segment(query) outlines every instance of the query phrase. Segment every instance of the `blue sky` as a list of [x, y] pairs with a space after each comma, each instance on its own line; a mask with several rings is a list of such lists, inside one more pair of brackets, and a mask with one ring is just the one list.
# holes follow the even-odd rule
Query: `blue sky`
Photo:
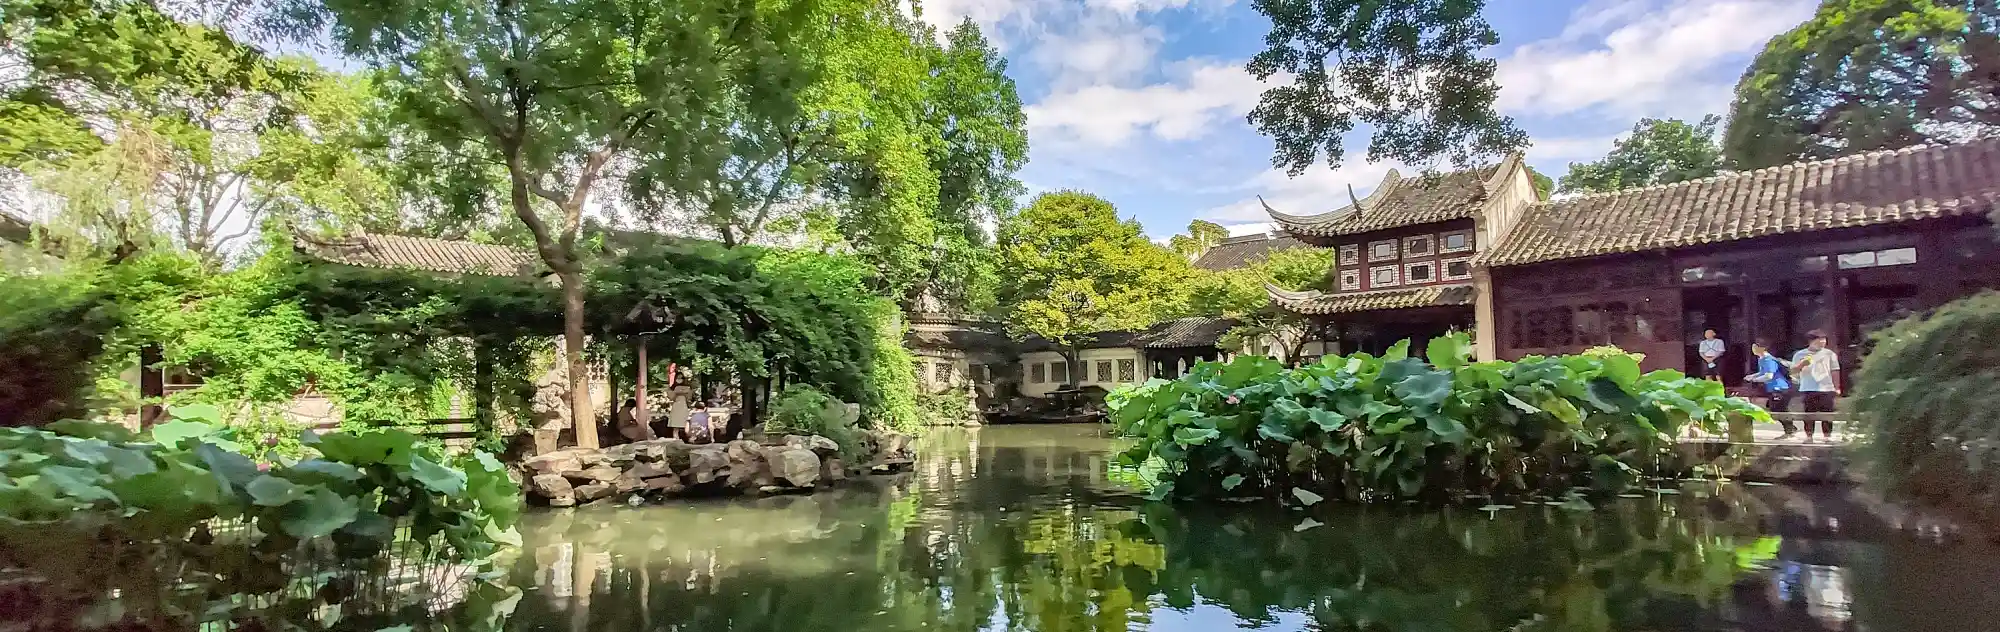
[[[1280, 210], [1303, 215], [1341, 206], [1348, 183], [1364, 196], [1389, 168], [1425, 167], [1363, 162], [1364, 137], [1349, 138], [1349, 162], [1337, 171], [1320, 166], [1293, 180], [1270, 168], [1271, 144], [1243, 121], [1263, 87], [1242, 70], [1244, 62], [1259, 50], [1269, 23], [1245, 0], [926, 0], [924, 19], [945, 26], [969, 17], [982, 25], [1006, 54], [1029, 116], [1031, 160], [1020, 176], [1032, 192], [1069, 188], [1094, 192], [1116, 203], [1122, 215], [1138, 217], [1155, 238], [1175, 234], [1195, 217], [1223, 223], [1239, 233], [1261, 231], [1265, 224], [1255, 196], [1262, 195]], [[1696, 119], [1707, 113], [1725, 114], [1734, 81], [1766, 40], [1809, 18], [1817, 0], [1488, 0], [1486, 15], [1502, 39], [1489, 53], [1500, 62], [1500, 108], [1518, 121], [1536, 144], [1526, 153], [1531, 164], [1553, 177], [1565, 173], [1568, 162], [1597, 159], [1642, 116]]]

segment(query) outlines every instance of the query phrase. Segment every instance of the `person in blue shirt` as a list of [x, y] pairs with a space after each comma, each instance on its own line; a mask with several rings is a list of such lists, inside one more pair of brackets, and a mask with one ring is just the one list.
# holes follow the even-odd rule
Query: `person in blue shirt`
[[[1787, 377], [1788, 363], [1772, 354], [1765, 340], [1760, 339], [1752, 343], [1751, 352], [1757, 363], [1756, 372], [1744, 379], [1748, 381], [1762, 386], [1763, 397], [1756, 398], [1759, 405], [1772, 412], [1786, 412], [1792, 385]], [[1793, 422], [1788, 419], [1779, 419], [1783, 429], [1781, 439], [1795, 436], [1797, 431]]]

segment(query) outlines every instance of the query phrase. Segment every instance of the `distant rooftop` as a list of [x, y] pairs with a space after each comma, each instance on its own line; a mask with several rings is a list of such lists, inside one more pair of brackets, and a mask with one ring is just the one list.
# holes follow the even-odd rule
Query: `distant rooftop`
[[1255, 234], [1227, 238], [1200, 255], [1193, 263], [1198, 268], [1214, 271], [1221, 271], [1242, 268], [1264, 258], [1271, 252], [1311, 246], [1289, 235], [1273, 232], [1264, 232]]

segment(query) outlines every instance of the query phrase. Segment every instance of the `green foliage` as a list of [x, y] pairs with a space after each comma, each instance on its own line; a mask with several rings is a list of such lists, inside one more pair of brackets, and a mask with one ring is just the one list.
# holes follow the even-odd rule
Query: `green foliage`
[[789, 385], [774, 399], [765, 428], [767, 435], [816, 435], [828, 438], [836, 443], [844, 460], [854, 463], [864, 456], [861, 434], [848, 416], [842, 401], [810, 386]]
[[1610, 357], [1622, 357], [1629, 358], [1636, 363], [1642, 363], [1647, 355], [1625, 350], [1614, 345], [1601, 345], [1589, 348], [1582, 352], [1583, 356], [1602, 359]]
[[1949, 303], [1926, 315], [1902, 320], [1874, 334], [1873, 347], [1853, 379], [1853, 410], [1858, 415], [1861, 452], [1870, 471], [1869, 481], [1895, 493], [1922, 496], [1964, 507], [1989, 507], [2000, 490], [1995, 464], [2000, 462], [2000, 412], [1992, 405], [2000, 390], [2000, 294], [1989, 291]]
[[1172, 236], [1169, 241], [1169, 248], [1191, 261], [1196, 259], [1228, 237], [1228, 230], [1217, 223], [1197, 219], [1190, 222], [1187, 234]]
[[91, 407], [96, 358], [103, 348], [105, 336], [122, 322], [122, 313], [106, 294], [92, 284], [88, 271], [58, 275], [22, 276], [0, 273], [0, 366], [8, 367], [0, 373], [0, 425], [40, 425], [60, 419], [79, 417]]
[[1197, 272], [1188, 293], [1189, 310], [1195, 313], [1221, 316], [1241, 321], [1220, 342], [1226, 347], [1235, 347], [1248, 342], [1266, 339], [1276, 339], [1285, 346], [1287, 359], [1294, 357], [1314, 326], [1311, 320], [1295, 313], [1272, 306], [1265, 285], [1270, 284], [1286, 290], [1303, 290], [1323, 287], [1334, 265], [1334, 250], [1325, 248], [1294, 248], [1274, 251], [1247, 266], [1228, 270]]
[[1191, 270], [1186, 259], [1148, 240], [1137, 221], [1120, 221], [1112, 204], [1087, 192], [1065, 191], [1041, 194], [1024, 211], [1001, 224], [998, 245], [1002, 283], [999, 301], [1016, 333], [1039, 335], [1065, 346], [1081, 343], [1086, 334], [1112, 330], [1136, 329], [1179, 314], [1185, 308], [1179, 288]]
[[420, 445], [416, 437], [398, 431], [307, 436], [304, 442], [317, 456], [260, 464], [238, 451], [265, 448], [258, 437], [222, 426], [214, 408], [190, 407], [172, 410], [175, 419], [155, 427], [150, 441], [119, 426], [66, 421], [41, 429], [0, 429], [0, 563], [32, 577], [29, 620], [54, 624], [90, 611], [115, 622], [148, 622], [160, 629], [191, 629], [204, 620], [285, 621], [322, 605], [381, 609], [380, 593], [356, 590], [382, 581], [381, 570], [392, 557], [405, 564], [460, 563], [480, 567], [503, 546], [519, 544], [513, 526], [521, 511], [520, 491], [494, 458], [481, 452], [449, 458]]
[[1989, 96], [2000, 90], [2000, 5], [1980, 0], [1823, 0], [1813, 19], [1770, 40], [1739, 81], [1722, 148], [1735, 169], [1752, 169], [1924, 143], [1967, 139], [2000, 127], [2000, 111], [1992, 107]]
[[948, 388], [942, 390], [920, 393], [917, 400], [920, 417], [925, 425], [977, 425], [981, 420], [981, 416], [968, 390], [960, 388]]
[[1560, 190], [1565, 193], [1605, 192], [1692, 180], [1715, 175], [1723, 166], [1721, 151], [1715, 139], [1721, 118], [1710, 114], [1694, 125], [1675, 119], [1641, 119], [1627, 137], [1615, 141], [1613, 150], [1604, 158], [1595, 162], [1570, 164], [1568, 173], [1560, 179]]
[[1466, 494], [1562, 494], [1578, 484], [1619, 491], [1668, 466], [1676, 433], [1690, 424], [1713, 429], [1730, 413], [1769, 418], [1760, 408], [1724, 395], [1722, 385], [1667, 370], [1641, 374], [1637, 361], [1621, 356], [1528, 357], [1518, 362], [1471, 362], [1468, 337], [1457, 335], [1433, 339], [1422, 360], [1410, 356], [1406, 341], [1379, 358], [1364, 354], [1328, 357], [1311, 366], [1287, 370], [1268, 358], [1244, 355], [1227, 364], [1203, 363], [1183, 378], [1121, 389], [1108, 399], [1118, 431], [1138, 441], [1121, 459], [1129, 464], [1160, 460], [1155, 496], [1208, 497], [1229, 495], [1294, 496], [1307, 505], [1316, 494], [1359, 501], [1456, 498]]
[[1257, 0], [1252, 4], [1273, 23], [1265, 40], [1268, 48], [1252, 58], [1247, 69], [1261, 81], [1288, 73], [1292, 83], [1267, 89], [1248, 120], [1278, 145], [1273, 163], [1296, 177], [1325, 155], [1327, 165], [1338, 168], [1344, 159], [1343, 138], [1359, 124], [1373, 129], [1367, 157], [1371, 161], [1394, 160], [1409, 164], [1431, 164], [1444, 157], [1464, 167], [1480, 158], [1526, 147], [1527, 136], [1493, 106], [1499, 90], [1493, 79], [1497, 63], [1479, 54], [1499, 41], [1497, 35], [1481, 14], [1485, 0], [1429, 0], [1383, 3], [1373, 0]]
[[1527, 168], [1538, 200], [1547, 200], [1554, 190], [1555, 184], [1552, 179], [1531, 167]]

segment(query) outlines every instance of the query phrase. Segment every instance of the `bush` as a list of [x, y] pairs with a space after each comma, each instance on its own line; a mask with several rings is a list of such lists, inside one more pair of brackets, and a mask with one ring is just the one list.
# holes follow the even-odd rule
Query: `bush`
[[[399, 431], [308, 436], [305, 446], [317, 456], [296, 461], [268, 453], [269, 438], [217, 425], [212, 408], [181, 408], [144, 438], [116, 425], [61, 421], [42, 429], [0, 428], [0, 568], [31, 581], [8, 583], [0, 602], [32, 606], [19, 614], [31, 629], [69, 629], [83, 612], [101, 618], [94, 626], [163, 630], [194, 629], [209, 621], [260, 622], [263, 629], [288, 629], [325, 607], [350, 615], [379, 613], [450, 595], [384, 592], [389, 583], [413, 579], [441, 590], [482, 568], [501, 546], [520, 543], [512, 528], [521, 508], [520, 492], [498, 461], [481, 452], [450, 459], [420, 445], [415, 436]], [[242, 452], [256, 453], [276, 461], [261, 463]]]
[[82, 417], [90, 407], [96, 373], [94, 362], [103, 349], [105, 336], [119, 324], [119, 309], [82, 274], [51, 276], [0, 276], [0, 368], [0, 425], [36, 426], [62, 419]]
[[1606, 491], [1626, 489], [1675, 462], [1673, 437], [1688, 423], [1712, 429], [1733, 412], [1764, 419], [1769, 415], [1744, 401], [1724, 396], [1721, 384], [1662, 370], [1642, 375], [1637, 362], [1626, 355], [1530, 357], [1517, 362], [1469, 362], [1469, 341], [1463, 334], [1433, 339], [1428, 348], [1429, 362], [1408, 357], [1406, 340], [1380, 358], [1364, 354], [1329, 357], [1314, 365], [1288, 370], [1269, 358], [1245, 356], [1226, 364], [1204, 363], [1181, 379], [1119, 389], [1109, 400], [1117, 430], [1139, 440], [1120, 460], [1129, 466], [1150, 463], [1156, 468], [1154, 497], [1203, 497], [1229, 495], [1286, 496], [1310, 505], [1326, 495], [1360, 501], [1457, 498], [1465, 495], [1566, 494], [1573, 486], [1590, 485]]
[[953, 426], [976, 425], [981, 421], [980, 414], [968, 392], [961, 388], [949, 388], [941, 391], [922, 393], [917, 397], [917, 407], [924, 424], [931, 425], [949, 425]]
[[1973, 505], [1993, 503], [2000, 486], [2000, 422], [2000, 352], [2000, 293], [1989, 291], [1946, 304], [1927, 315], [1909, 318], [1882, 329], [1873, 336], [1873, 348], [1854, 377], [1852, 407], [1857, 416], [1861, 456], [1869, 471], [1869, 480], [1895, 493], [1928, 493], [1941, 502], [1969, 501]]
[[841, 457], [851, 463], [856, 462], [862, 455], [860, 432], [855, 428], [855, 420], [849, 417], [844, 403], [814, 387], [796, 384], [787, 386], [774, 400], [765, 429], [767, 435], [791, 434], [800, 435], [816, 435], [828, 438], [838, 444]]

